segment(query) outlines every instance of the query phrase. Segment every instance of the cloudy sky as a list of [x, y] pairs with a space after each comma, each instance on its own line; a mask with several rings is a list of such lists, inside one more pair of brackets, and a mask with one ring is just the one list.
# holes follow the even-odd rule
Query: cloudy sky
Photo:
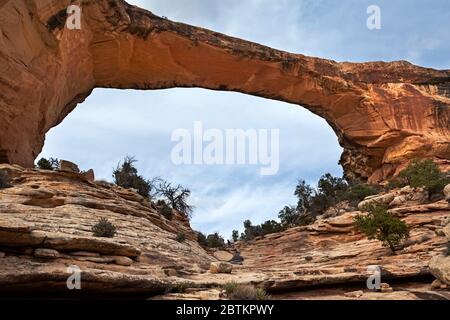
[[[146, 177], [162, 176], [168, 180], [188, 186], [192, 191], [191, 201], [196, 207], [192, 224], [194, 228], [205, 233], [219, 231], [228, 238], [232, 229], [242, 229], [242, 222], [247, 218], [257, 223], [276, 218], [278, 211], [285, 205], [294, 204], [293, 190], [299, 177], [313, 184], [325, 171], [341, 176], [342, 170], [338, 165], [341, 149], [333, 132], [326, 122], [301, 107], [235, 93], [215, 92], [199, 89], [173, 89], [147, 92], [136, 91], [97, 90], [60, 125], [48, 133], [42, 156], [73, 160], [83, 169], [93, 168], [98, 179], [112, 180], [111, 171], [125, 155], [136, 156], [138, 170]], [[287, 51], [342, 61], [406, 60], [419, 65], [441, 69], [450, 69], [450, 0], [398, 0], [394, 1], [360, 0], [220, 0], [130, 0], [130, 2], [170, 19], [204, 27]], [[172, 163], [170, 155], [175, 143], [170, 140], [174, 129], [184, 128], [193, 131], [194, 121], [202, 121], [205, 128], [228, 129], [280, 129], [280, 170], [275, 176], [261, 176], [258, 166], [243, 165], [227, 166], [182, 165], [178, 167]], [[377, 4], [381, 10], [381, 30], [369, 30], [366, 26], [368, 5]]]

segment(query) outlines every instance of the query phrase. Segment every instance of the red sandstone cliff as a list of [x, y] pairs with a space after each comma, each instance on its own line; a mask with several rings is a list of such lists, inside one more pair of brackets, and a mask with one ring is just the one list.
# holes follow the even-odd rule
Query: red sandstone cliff
[[119, 0], [74, 1], [82, 6], [82, 30], [65, 29], [66, 7], [73, 1], [65, 0], [2, 0], [0, 6], [0, 161], [30, 166], [43, 147], [46, 132], [58, 124], [97, 87], [128, 89], [153, 89], [179, 87], [199, 87], [217, 90], [229, 90], [298, 104], [325, 118], [335, 131], [344, 150], [341, 161], [347, 176], [381, 180], [393, 174], [410, 159], [416, 157], [432, 157], [444, 167], [450, 165], [449, 116], [450, 90], [450, 71], [440, 71], [418, 67], [406, 62], [341, 63], [284, 52], [203, 29], [167, 20]]

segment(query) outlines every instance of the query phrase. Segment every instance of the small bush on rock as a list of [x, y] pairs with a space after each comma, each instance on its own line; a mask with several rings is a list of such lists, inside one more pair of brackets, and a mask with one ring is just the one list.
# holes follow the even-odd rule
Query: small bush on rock
[[232, 239], [235, 244], [239, 239], [239, 231], [237, 230], [233, 230], [232, 233]]
[[123, 163], [118, 165], [113, 173], [113, 177], [115, 181], [115, 184], [126, 189], [135, 189], [139, 194], [145, 198], [149, 198], [152, 192], [153, 186], [151, 182], [139, 175], [137, 170], [134, 164], [137, 161], [131, 157], [126, 157]]
[[214, 248], [221, 248], [225, 247], [225, 242], [223, 238], [218, 234], [220, 233], [215, 233], [207, 236], [206, 240], [207, 244], [207, 247]]
[[159, 208], [160, 213], [168, 220], [172, 220], [173, 218], [173, 210], [164, 200], [160, 200], [156, 203]]
[[377, 194], [379, 192], [379, 188], [376, 186], [364, 183], [356, 183], [351, 186], [343, 195], [342, 200], [347, 200], [352, 204], [356, 205], [367, 197], [370, 196]]
[[446, 185], [446, 184], [450, 183], [450, 179], [442, 172], [440, 170], [438, 166], [430, 159], [414, 159], [408, 166], [408, 167], [399, 174], [399, 179], [403, 182], [403, 186], [408, 185], [414, 188], [419, 187], [423, 187], [427, 189], [430, 196], [434, 194], [441, 193]]
[[256, 288], [250, 285], [242, 285], [242, 284], [234, 286], [230, 283], [227, 288], [224, 289], [227, 291], [227, 297], [231, 300], [267, 300], [271, 297], [262, 289]]
[[197, 242], [198, 242], [200, 246], [204, 247], [208, 247], [206, 246], [208, 245], [206, 236], [203, 233], [199, 232], [198, 231], [197, 238]]
[[45, 158], [41, 158], [37, 163], [37, 168], [43, 170], [50, 170], [52, 171], [58, 169], [59, 165], [59, 160], [55, 158], [51, 158], [47, 159]]
[[94, 235], [94, 236], [99, 237], [111, 238], [115, 236], [116, 232], [116, 226], [114, 225], [105, 218], [101, 218], [99, 222], [95, 225], [93, 226], [92, 231]]
[[409, 237], [409, 233], [408, 228], [405, 222], [389, 213], [385, 204], [381, 203], [371, 203], [363, 210], [369, 214], [364, 216], [362, 215], [355, 217], [355, 227], [368, 236], [369, 239], [376, 239], [380, 241], [391, 249], [395, 255], [396, 246]]
[[181, 243], [185, 242], [186, 238], [184, 233], [181, 232], [177, 234], [176, 241]]
[[232, 281], [231, 282], [227, 282], [224, 286], [223, 289], [226, 293], [228, 297], [229, 296], [233, 294], [236, 290], [238, 286], [238, 284], [236, 282]]

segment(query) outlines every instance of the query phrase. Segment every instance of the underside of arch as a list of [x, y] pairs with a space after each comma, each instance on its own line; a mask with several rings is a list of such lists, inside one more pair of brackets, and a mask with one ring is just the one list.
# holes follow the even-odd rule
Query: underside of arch
[[[325, 119], [334, 130], [344, 150], [341, 160], [347, 178], [380, 181], [394, 175], [414, 157], [431, 157], [446, 170], [450, 164], [450, 127], [449, 123], [450, 85], [450, 70], [442, 71], [419, 67], [404, 61], [395, 62], [343, 63], [285, 52], [204, 29], [168, 20], [120, 0], [77, 1], [63, 0], [7, 0], [0, 2], [0, 162], [14, 163], [30, 167], [42, 149], [46, 132], [59, 123], [96, 88], [140, 89], [147, 90], [180, 87], [197, 87], [215, 90], [234, 91], [300, 105]], [[82, 28], [73, 30], [66, 27], [66, 8], [72, 3], [82, 7]]]

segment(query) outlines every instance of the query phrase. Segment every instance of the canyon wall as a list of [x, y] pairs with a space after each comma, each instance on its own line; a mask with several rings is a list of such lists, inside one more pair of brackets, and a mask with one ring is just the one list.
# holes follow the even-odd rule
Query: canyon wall
[[[46, 133], [60, 122], [96, 88], [140, 89], [144, 90], [180, 87], [198, 87], [216, 90], [234, 91], [295, 104], [304, 107], [326, 120], [334, 130], [344, 150], [341, 161], [347, 177], [380, 181], [396, 173], [411, 159], [417, 157], [431, 157], [445, 169], [450, 167], [450, 134], [449, 115], [450, 93], [450, 71], [441, 71], [419, 67], [403, 61], [397, 62], [343, 63], [284, 52], [200, 28], [170, 21], [119, 0], [80, 1], [60, 0], [2, 0], [0, 6], [0, 162], [31, 167], [35, 158], [42, 149]], [[71, 4], [78, 4], [82, 9], [81, 30], [66, 28], [67, 7]]]

